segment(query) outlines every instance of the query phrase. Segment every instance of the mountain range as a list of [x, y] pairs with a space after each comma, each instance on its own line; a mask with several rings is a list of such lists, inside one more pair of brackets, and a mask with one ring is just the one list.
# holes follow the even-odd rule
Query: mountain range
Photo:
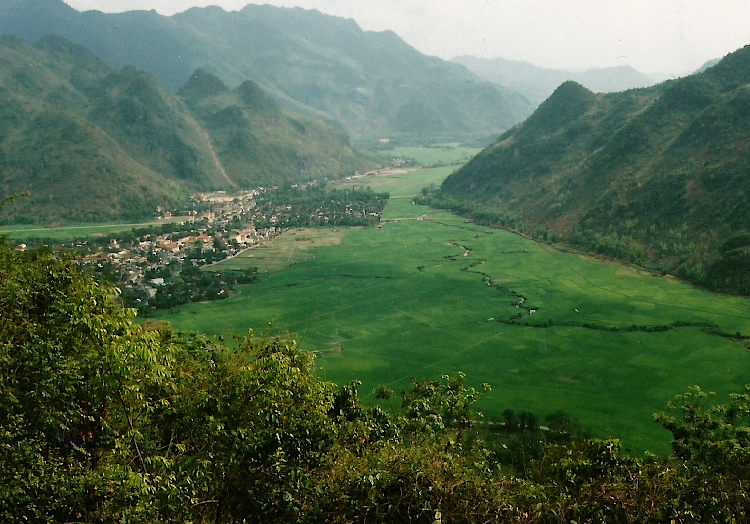
[[177, 90], [191, 73], [200, 68], [214, 75], [233, 88], [250, 78], [284, 106], [340, 125], [355, 139], [368, 144], [382, 137], [424, 141], [470, 139], [499, 134], [530, 114], [534, 106], [521, 94], [480, 79], [463, 66], [420, 54], [392, 32], [363, 32], [354, 21], [299, 8], [249, 5], [239, 11], [227, 12], [218, 7], [195, 8], [167, 17], [152, 11], [133, 11], [111, 15], [96, 11], [78, 12], [59, 0], [0, 0], [0, 32], [12, 34], [32, 42], [48, 34], [56, 34], [94, 50], [111, 68], [131, 65], [154, 75], [166, 88]]
[[556, 88], [565, 81], [571, 80], [581, 84], [595, 92], [615, 92], [637, 87], [645, 87], [664, 79], [663, 75], [646, 75], [629, 66], [587, 69], [583, 71], [572, 71], [543, 68], [527, 62], [500, 58], [488, 59], [467, 55], [454, 58], [453, 62], [463, 65], [483, 79], [524, 94], [536, 107], [553, 93]]
[[649, 87], [599, 95], [572, 81], [562, 84], [527, 120], [512, 129], [444, 181], [439, 196], [443, 204], [544, 238], [567, 240], [586, 249], [673, 273], [716, 290], [750, 293], [750, 87], [750, 45], [726, 56], [703, 72]]
[[32, 46], [14, 36], [2, 36], [0, 44], [0, 194], [31, 193], [3, 209], [5, 222], [34, 222], [56, 220], [90, 221], [151, 216], [158, 206], [175, 207], [195, 191], [247, 187], [345, 175], [370, 164], [351, 147], [345, 133], [326, 124], [283, 109], [250, 80], [231, 89], [211, 74], [198, 70], [191, 74], [178, 94], [163, 88], [154, 76], [130, 66], [112, 69], [90, 51], [61, 37], [47, 36]]

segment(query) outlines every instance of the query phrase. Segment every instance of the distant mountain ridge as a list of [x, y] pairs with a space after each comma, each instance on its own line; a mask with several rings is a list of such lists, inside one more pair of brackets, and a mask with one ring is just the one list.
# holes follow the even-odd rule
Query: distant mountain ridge
[[543, 237], [563, 239], [593, 251], [673, 273], [716, 290], [750, 294], [750, 45], [730, 54], [704, 72], [650, 87], [609, 94], [595, 94], [575, 82], [564, 83], [523, 123], [509, 131], [442, 183], [442, 204]]
[[561, 69], [549, 69], [519, 60], [511, 60], [504, 58], [481, 58], [469, 55], [455, 57], [452, 61], [464, 66], [481, 78], [521, 93], [536, 106], [542, 103], [562, 83], [569, 80], [576, 82], [597, 93], [606, 93], [653, 85], [658, 80], [663, 80], [663, 77], [655, 78], [626, 65], [614, 67], [593, 68], [582, 71], [568, 71]]
[[193, 71], [202, 67], [232, 87], [250, 77], [263, 89], [289, 107], [332, 122], [340, 122], [352, 136], [362, 139], [377, 137], [405, 137], [429, 140], [449, 138], [473, 138], [499, 134], [530, 114], [533, 106], [520, 94], [482, 80], [462, 66], [420, 54], [392, 32], [363, 32], [354, 21], [296, 8], [249, 5], [237, 12], [226, 12], [219, 7], [196, 8], [168, 17], [149, 11], [133, 11], [117, 14], [106, 14], [94, 11], [78, 12], [59, 0], [0, 0], [0, 30], [33, 42], [47, 34], [57, 34], [95, 50], [104, 61], [115, 68], [131, 64], [154, 75], [168, 88], [176, 90]]
[[593, 68], [582, 71], [568, 71], [560, 69], [543, 68], [527, 62], [500, 58], [488, 59], [467, 55], [453, 58], [453, 62], [463, 65], [483, 79], [519, 92], [525, 96], [536, 106], [545, 100], [563, 82], [571, 80], [581, 84], [595, 92], [614, 92], [639, 87], [647, 87], [664, 78], [655, 79], [627, 65], [603, 68]]
[[[32, 46], [13, 36], [0, 38], [0, 194], [32, 193], [3, 208], [3, 222], [34, 222], [56, 220], [90, 221], [150, 217], [158, 206], [172, 207], [186, 200], [194, 191], [246, 187], [339, 176], [368, 165], [367, 161], [351, 147], [345, 134], [325, 124], [284, 110], [249, 80], [232, 91], [215, 78], [197, 71], [183, 88], [181, 96], [162, 88], [154, 77], [129, 65], [114, 71], [87, 49], [57, 36], [46, 37]], [[201, 88], [200, 103], [192, 96]]]

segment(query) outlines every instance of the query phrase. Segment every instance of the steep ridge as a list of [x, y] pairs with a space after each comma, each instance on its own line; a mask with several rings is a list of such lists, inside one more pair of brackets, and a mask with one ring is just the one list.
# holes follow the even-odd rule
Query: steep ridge
[[253, 186], [271, 182], [304, 180], [337, 177], [343, 172], [351, 173], [365, 165], [361, 156], [352, 149], [344, 133], [324, 123], [300, 116], [282, 108], [253, 82], [248, 80], [231, 90], [215, 76], [199, 68], [178, 93], [204, 130], [209, 134], [217, 156], [227, 175], [234, 183], [244, 186]]
[[141, 10], [111, 15], [93, 11], [79, 13], [58, 0], [1, 0], [0, 5], [0, 30], [33, 41], [47, 34], [58, 34], [94, 50], [111, 66], [120, 67], [130, 64], [155, 76], [168, 88], [176, 90], [195, 69], [203, 68], [232, 87], [250, 78], [289, 108], [342, 125], [349, 134], [361, 140], [383, 137], [429, 140], [449, 138], [472, 138], [496, 135], [521, 120], [534, 108], [522, 95], [482, 80], [462, 66], [424, 55], [409, 46], [392, 32], [363, 32], [354, 21], [325, 15], [316, 11], [249, 5], [237, 12], [226, 12], [217, 7], [197, 8], [169, 17]]
[[[87, 50], [55, 37], [45, 38], [34, 48], [11, 36], [0, 39], [0, 88], [4, 101], [0, 132], [0, 149], [3, 167], [0, 173], [0, 191], [6, 195], [30, 190], [31, 195], [3, 209], [5, 221], [55, 220], [63, 217], [83, 221], [116, 217], [131, 218], [153, 212], [157, 206], [176, 202], [186, 192], [170, 174], [161, 172], [160, 166], [176, 172], [176, 167], [146, 151], [134, 155], [142, 146], [140, 132], [169, 137], [186, 152], [190, 150], [177, 133], [162, 126], [158, 118], [166, 112], [158, 89], [149, 93], [156, 98], [150, 101], [127, 94], [129, 82], [149, 82], [132, 71], [113, 72]], [[202, 171], [193, 178], [193, 187], [211, 187], [213, 175], [210, 171]], [[153, 112], [154, 118], [144, 122], [139, 117]]]
[[589, 250], [672, 273], [714, 289], [750, 294], [750, 150], [750, 45], [731, 54], [707, 71], [647, 88], [598, 95], [573, 82], [562, 84], [525, 122], [506, 133], [445, 181], [435, 202], [546, 238], [565, 240]]
[[[270, 99], [256, 87], [242, 100], [242, 87], [235, 94], [224, 88], [243, 118], [226, 125], [209, 120], [203, 108], [193, 114], [191, 106], [202, 108], [217, 97], [207, 96], [203, 106], [188, 97], [184, 98], [162, 88], [154, 77], [129, 65], [115, 72], [87, 49], [59, 37], [45, 37], [33, 47], [13, 36], [0, 37], [0, 181], [0, 195], [30, 192], [30, 196], [16, 200], [12, 206], [4, 206], [0, 220], [6, 222], [91, 221], [150, 217], [158, 206], [175, 207], [196, 191], [295, 182], [316, 177], [345, 175], [368, 163], [351, 148], [345, 135], [329, 126], [283, 111], [273, 103], [262, 112], [256, 109], [259, 100]], [[226, 141], [244, 133], [253, 139], [252, 143]]]

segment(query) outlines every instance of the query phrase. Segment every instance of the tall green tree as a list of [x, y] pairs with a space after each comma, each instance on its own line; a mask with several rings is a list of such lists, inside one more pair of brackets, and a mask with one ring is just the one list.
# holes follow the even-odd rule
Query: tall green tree
[[78, 520], [81, 515], [114, 515], [127, 506], [129, 515], [144, 511], [150, 494], [150, 452], [143, 423], [160, 391], [165, 386], [173, 356], [168, 347], [161, 347], [154, 335], [131, 322], [132, 313], [119, 307], [115, 300], [116, 290], [82, 277], [71, 257], [58, 258], [46, 248], [29, 253], [1, 249], [0, 254], [0, 466], [0, 505], [3, 520], [29, 519]]

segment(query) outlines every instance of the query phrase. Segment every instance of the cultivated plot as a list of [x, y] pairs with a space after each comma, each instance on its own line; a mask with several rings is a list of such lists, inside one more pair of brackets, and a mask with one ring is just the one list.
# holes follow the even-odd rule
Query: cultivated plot
[[347, 233], [358, 228], [295, 228], [284, 232], [267, 244], [264, 244], [244, 250], [234, 257], [226, 259], [211, 266], [211, 270], [230, 269], [247, 269], [251, 267], [256, 267], [260, 273], [268, 273], [278, 271], [295, 264], [315, 258], [313, 250], [320, 247], [338, 245]]
[[123, 231], [129, 231], [135, 228], [145, 228], [151, 226], [159, 226], [167, 222], [182, 221], [185, 217], [174, 217], [172, 218], [133, 223], [108, 223], [54, 226], [44, 226], [23, 224], [0, 226], [0, 235], [7, 235], [14, 240], [38, 240], [36, 239], [63, 241], [85, 238], [91, 236], [112, 234]]

